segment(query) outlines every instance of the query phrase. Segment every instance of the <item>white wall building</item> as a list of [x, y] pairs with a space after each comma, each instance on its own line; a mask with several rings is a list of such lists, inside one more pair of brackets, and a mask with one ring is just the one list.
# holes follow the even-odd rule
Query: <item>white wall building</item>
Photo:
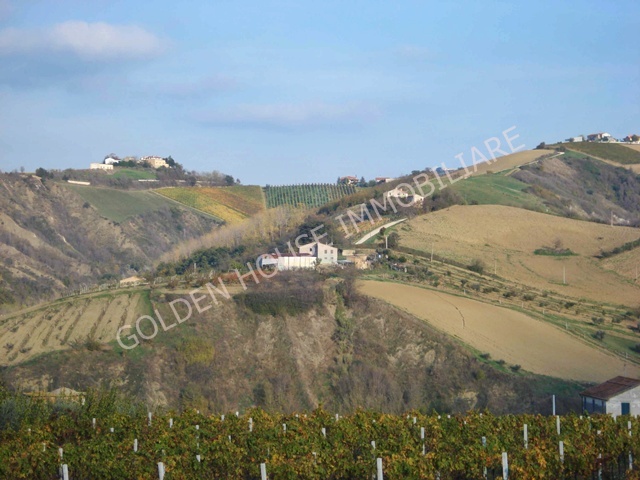
[[640, 415], [640, 380], [626, 377], [618, 376], [599, 385], [591, 387], [580, 393], [582, 400], [583, 410], [589, 413], [603, 413], [615, 415]]
[[297, 255], [291, 254], [271, 255], [263, 256], [260, 260], [260, 267], [266, 267], [271, 266], [279, 270], [312, 269], [319, 265], [336, 265], [338, 262], [338, 248], [317, 242], [301, 246]]
[[95, 170], [93, 169], [98, 169], [107, 171], [111, 171], [114, 170], [113, 164], [93, 163], [90, 164], [90, 169]]

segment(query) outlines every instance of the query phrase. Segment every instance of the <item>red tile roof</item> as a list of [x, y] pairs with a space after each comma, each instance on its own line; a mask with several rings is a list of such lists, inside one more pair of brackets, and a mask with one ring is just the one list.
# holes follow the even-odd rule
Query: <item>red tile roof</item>
[[580, 393], [581, 396], [591, 397], [603, 400], [608, 400], [617, 395], [640, 385], [640, 380], [626, 377], [618, 376], [603, 383], [589, 388]]

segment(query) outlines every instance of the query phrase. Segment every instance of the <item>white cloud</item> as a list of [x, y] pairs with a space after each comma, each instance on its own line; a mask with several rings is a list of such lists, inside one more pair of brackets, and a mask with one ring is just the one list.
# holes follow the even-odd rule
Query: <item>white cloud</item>
[[240, 105], [224, 111], [212, 112], [204, 114], [199, 117], [202, 122], [220, 125], [244, 127], [288, 128], [329, 126], [349, 124], [361, 124], [375, 120], [380, 117], [380, 110], [373, 105], [361, 103], [331, 104], [323, 103], [307, 103], [305, 104], [286, 104]]
[[162, 51], [165, 43], [153, 34], [140, 27], [133, 25], [113, 25], [101, 22], [91, 23], [80, 21], [69, 21], [44, 29], [26, 29], [8, 28], [0, 31], [0, 55], [49, 54], [53, 53], [62, 54], [71, 54], [84, 60], [97, 61], [102, 61], [145, 58], [156, 55]]

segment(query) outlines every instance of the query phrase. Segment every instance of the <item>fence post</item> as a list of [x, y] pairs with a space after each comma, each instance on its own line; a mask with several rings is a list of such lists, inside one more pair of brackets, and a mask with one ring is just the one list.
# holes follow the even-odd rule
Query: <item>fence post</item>
[[[486, 438], [485, 436], [481, 437], [481, 438], [483, 449], [487, 450], [486, 449]], [[483, 468], [483, 475], [486, 480], [487, 477], [487, 469], [486, 464]]]
[[267, 480], [267, 476], [266, 465], [265, 463], [261, 463], [260, 466], [261, 480]]
[[563, 441], [559, 441], [559, 451], [560, 459], [561, 463], [564, 463], [564, 445]]
[[322, 435], [326, 438], [326, 431], [325, 427], [322, 427], [321, 430]]
[[148, 426], [151, 426], [152, 424], [152, 413], [150, 412], [148, 412]]
[[383, 480], [383, 473], [382, 458], [377, 458], [376, 462], [377, 470], [377, 480]]
[[63, 464], [62, 467], [62, 479], [65, 480], [69, 480], [68, 466], [67, 464]]
[[159, 480], [164, 480], [165, 472], [165, 470], [163, 462], [160, 462], [157, 464], [158, 468], [158, 472]]
[[553, 395], [552, 396], [552, 413], [555, 417], [556, 413], [556, 398], [555, 394]]
[[561, 430], [560, 417], [558, 416], [556, 416], [556, 426], [558, 437], [561, 433]]
[[506, 452], [502, 452], [502, 464], [503, 476], [503, 480], [508, 480], [509, 473], [508, 466], [508, 456]]
[[527, 449], [528, 449], [528, 425], [524, 423], [523, 432], [524, 448]]
[[136, 439], [138, 438], [134, 439], [133, 450], [135, 452], [139, 451], [138, 450], [138, 439]]

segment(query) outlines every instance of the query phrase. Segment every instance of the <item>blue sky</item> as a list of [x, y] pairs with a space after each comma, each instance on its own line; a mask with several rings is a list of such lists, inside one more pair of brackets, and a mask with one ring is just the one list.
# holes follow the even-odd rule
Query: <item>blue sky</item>
[[457, 167], [454, 156], [462, 152], [468, 159], [471, 148], [513, 126], [527, 148], [573, 135], [605, 131], [619, 137], [640, 132], [640, 61], [640, 18], [636, 1], [599, 2], [397, 1], [228, 1], [0, 0], [0, 169], [83, 168], [112, 152], [122, 155], [171, 155], [189, 169], [204, 171], [219, 170], [239, 178], [246, 184], [333, 182], [340, 175], [393, 176], [442, 163]]

